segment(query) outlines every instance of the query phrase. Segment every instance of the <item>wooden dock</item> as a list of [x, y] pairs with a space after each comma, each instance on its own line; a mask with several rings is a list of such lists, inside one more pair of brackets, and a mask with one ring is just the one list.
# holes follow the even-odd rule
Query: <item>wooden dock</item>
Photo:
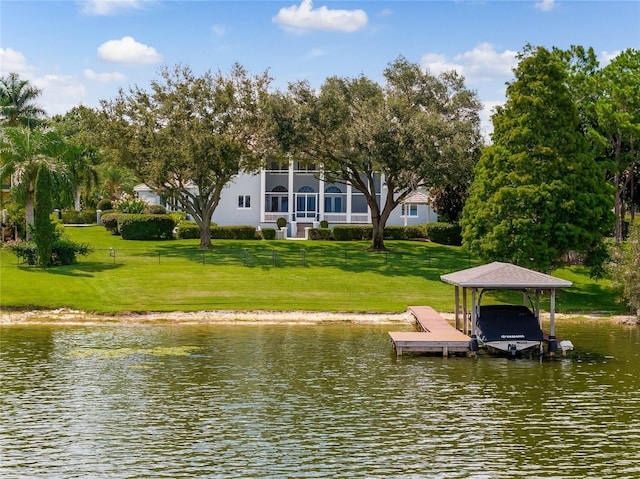
[[399, 356], [406, 352], [440, 353], [445, 357], [452, 353], [465, 353], [469, 351], [470, 337], [459, 331], [431, 307], [427, 306], [411, 306], [407, 309], [414, 319], [418, 332], [389, 332], [393, 346]]

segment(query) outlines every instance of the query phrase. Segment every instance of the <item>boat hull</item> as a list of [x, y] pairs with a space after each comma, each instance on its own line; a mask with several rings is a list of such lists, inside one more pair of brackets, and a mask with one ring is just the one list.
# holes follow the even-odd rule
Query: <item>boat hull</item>
[[525, 306], [507, 305], [490, 305], [488, 306], [480, 306], [476, 325], [479, 339], [488, 347], [513, 354], [535, 348], [541, 348], [544, 340], [544, 334], [534, 313]]

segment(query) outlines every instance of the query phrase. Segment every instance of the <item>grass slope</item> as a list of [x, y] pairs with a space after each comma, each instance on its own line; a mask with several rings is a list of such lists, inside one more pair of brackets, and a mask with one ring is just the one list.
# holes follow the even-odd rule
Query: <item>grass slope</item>
[[[16, 257], [5, 250], [0, 250], [0, 307], [16, 309], [45, 309], [68, 308], [104, 313], [151, 311], [244, 310], [288, 310], [366, 312], [402, 312], [410, 305], [429, 305], [440, 311], [453, 311], [453, 286], [440, 281], [440, 275], [481, 264], [459, 248], [420, 242], [387, 241], [388, 254], [367, 252], [368, 242], [343, 243], [314, 241], [214, 241], [214, 247], [205, 253], [197, 248], [198, 240], [155, 241], [147, 242], [129, 241], [110, 235], [102, 226], [65, 228], [73, 240], [90, 244], [94, 250], [88, 257], [81, 257], [76, 265], [50, 268], [46, 270], [18, 265]], [[574, 282], [574, 287], [558, 294], [556, 311], [580, 313], [599, 311], [618, 313], [624, 310], [615, 300], [607, 281], [591, 281], [585, 268], [565, 268], [553, 274]]]

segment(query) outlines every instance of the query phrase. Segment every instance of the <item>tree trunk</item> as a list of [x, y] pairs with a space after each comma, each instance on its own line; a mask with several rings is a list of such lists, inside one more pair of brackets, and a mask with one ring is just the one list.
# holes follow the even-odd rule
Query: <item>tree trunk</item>
[[372, 238], [372, 243], [370, 249], [372, 251], [387, 251], [384, 242], [384, 229], [385, 223], [381, 221], [379, 216], [372, 218], [373, 233]]
[[26, 202], [26, 208], [25, 206], [26, 214], [26, 227], [25, 236], [27, 241], [33, 239], [33, 234], [32, 236], [31, 230], [34, 224], [34, 197], [32, 192], [28, 192]]
[[81, 192], [79, 188], [76, 188], [75, 193], [75, 204], [74, 202], [75, 211], [79, 211], [78, 212], [81, 210]]
[[211, 238], [211, 233], [209, 225], [204, 223], [200, 227], [200, 242], [199, 249], [208, 249], [212, 247]]
[[619, 185], [620, 179], [620, 175], [617, 170], [614, 176], [615, 193], [614, 206], [614, 210], [616, 218], [615, 227], [615, 245], [619, 247], [622, 240], [622, 226], [621, 215], [622, 211], [621, 202], [620, 186]]

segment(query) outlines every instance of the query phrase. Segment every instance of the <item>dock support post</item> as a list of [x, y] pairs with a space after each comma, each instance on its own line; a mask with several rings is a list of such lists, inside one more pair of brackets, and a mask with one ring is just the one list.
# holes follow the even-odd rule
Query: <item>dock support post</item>
[[460, 303], [459, 290], [459, 286], [456, 285], [454, 290], [455, 298], [455, 326], [457, 330], [461, 330], [459, 314], [460, 312]]
[[555, 334], [555, 293], [556, 293], [555, 289], [552, 289], [550, 299], [550, 321], [549, 344], [549, 353], [551, 357], [555, 356], [557, 349], [557, 344]]
[[448, 357], [448, 348], [447, 346], [443, 346], [443, 350], [442, 351], [443, 357]]

